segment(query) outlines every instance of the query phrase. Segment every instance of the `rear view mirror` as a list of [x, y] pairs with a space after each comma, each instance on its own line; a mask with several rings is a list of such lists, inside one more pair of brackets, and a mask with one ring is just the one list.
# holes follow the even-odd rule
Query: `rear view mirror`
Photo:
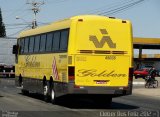
[[14, 54], [18, 54], [18, 46], [17, 45], [13, 45], [13, 48], [12, 53]]

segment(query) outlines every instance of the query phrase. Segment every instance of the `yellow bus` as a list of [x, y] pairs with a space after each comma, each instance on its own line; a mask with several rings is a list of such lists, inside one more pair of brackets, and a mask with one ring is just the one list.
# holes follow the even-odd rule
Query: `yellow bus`
[[66, 95], [83, 96], [87, 96], [94, 97], [95, 101], [100, 101], [105, 102], [110, 105], [113, 97], [128, 95], [132, 94], [132, 84], [133, 72], [132, 59], [133, 55], [132, 38], [132, 27], [130, 21], [126, 20], [117, 19], [113, 17], [109, 17], [93, 15], [79, 15], [81, 16], [76, 16], [56, 22], [52, 23], [48, 25], [25, 31], [21, 32], [17, 40], [17, 44], [13, 48], [13, 52], [16, 56], [15, 74], [16, 76], [16, 85], [22, 87], [22, 93], [34, 92], [43, 94], [46, 100], [50, 99], [54, 103], [58, 97]]

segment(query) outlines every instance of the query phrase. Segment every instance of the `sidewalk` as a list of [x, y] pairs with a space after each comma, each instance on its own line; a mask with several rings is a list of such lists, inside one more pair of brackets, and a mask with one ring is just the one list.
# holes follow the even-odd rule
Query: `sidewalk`
[[138, 79], [133, 78], [133, 85], [144, 85], [145, 84], [145, 80], [142, 78], [136, 78]]
[[152, 97], [160, 99], [160, 87], [156, 88], [136, 88], [134, 89], [133, 87], [133, 92], [131, 93], [135, 94], [138, 94], [143, 95], [148, 97]]
[[[138, 79], [133, 78], [133, 85], [144, 85], [145, 84], [145, 80], [142, 78], [136, 78]], [[160, 77], [156, 77], [156, 81], [157, 79], [160, 84]]]

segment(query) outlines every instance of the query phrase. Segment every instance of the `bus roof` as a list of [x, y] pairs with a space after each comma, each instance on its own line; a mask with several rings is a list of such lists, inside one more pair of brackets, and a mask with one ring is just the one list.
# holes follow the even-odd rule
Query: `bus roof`
[[[114, 17], [110, 17], [98, 15], [77, 15], [79, 16], [74, 16], [69, 19], [81, 19], [81, 18], [89, 20], [89, 19], [93, 19], [91, 20], [96, 19], [106, 19], [111, 20], [116, 19], [116, 20], [121, 22], [122, 20], [123, 19], [119, 19]], [[125, 21], [126, 21], [126, 20], [125, 19]]]
[[56, 30], [58, 30], [68, 28], [70, 27], [70, 19], [66, 19], [64, 20], [63, 20], [51, 23], [51, 24], [39, 27], [37, 27], [37, 28], [24, 31], [21, 32], [19, 36], [19, 38], [30, 36], [43, 33], [50, 32]]
[[[67, 19], [61, 20], [51, 23], [51, 24], [39, 27], [37, 27], [37, 28], [24, 31], [23, 31], [19, 34], [19, 38], [30, 36], [38, 34], [40, 34], [44, 33], [58, 30], [63, 29], [69, 28], [71, 24], [71, 20], [78, 20], [76, 21], [84, 19], [82, 20], [89, 20], [98, 19], [96, 20], [104, 19], [104, 18], [108, 20], [111, 20], [116, 19], [117, 22], [122, 22], [122, 21], [122, 19], [118, 19], [113, 17], [109, 17], [96, 15], [80, 15], [78, 16], [74, 16]], [[123, 21], [126, 21], [128, 23], [130, 22], [126, 20], [124, 20]]]

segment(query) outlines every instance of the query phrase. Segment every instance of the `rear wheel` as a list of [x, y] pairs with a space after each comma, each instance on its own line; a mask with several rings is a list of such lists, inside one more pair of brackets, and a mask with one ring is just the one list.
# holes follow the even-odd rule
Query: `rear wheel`
[[21, 87], [21, 93], [24, 95], [28, 95], [29, 93], [29, 91], [24, 89], [24, 84], [22, 76], [20, 74], [18, 81], [18, 86]]
[[135, 76], [135, 80], [136, 79], [139, 77]]
[[158, 81], [156, 79], [153, 84], [153, 88], [157, 88], [158, 86]]
[[46, 81], [43, 85], [43, 91], [44, 101], [48, 102], [49, 100], [49, 94], [48, 93], [49, 89], [47, 84]]
[[24, 95], [29, 95], [29, 91], [24, 89], [24, 88], [23, 79], [20, 85], [21, 87], [21, 93]]
[[55, 104], [56, 102], [56, 95], [54, 87], [54, 83], [52, 83], [50, 87], [50, 93], [51, 103]]
[[150, 83], [148, 82], [145, 83], [145, 88], [149, 88], [150, 87]]

